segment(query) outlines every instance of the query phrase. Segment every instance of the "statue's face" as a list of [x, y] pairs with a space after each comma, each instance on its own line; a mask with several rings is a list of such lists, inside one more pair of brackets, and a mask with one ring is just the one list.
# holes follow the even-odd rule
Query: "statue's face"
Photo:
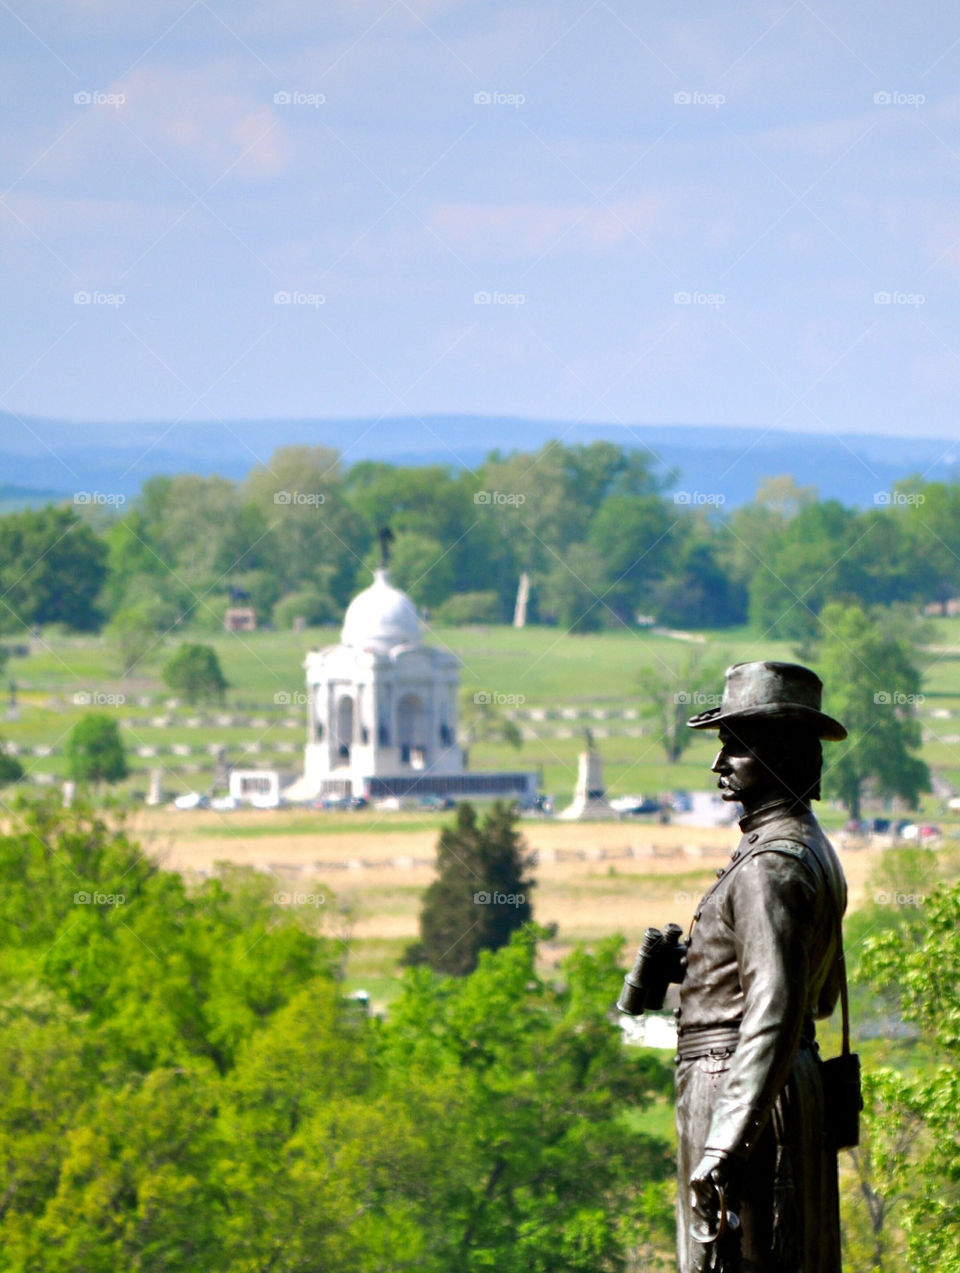
[[756, 805], [777, 797], [782, 792], [782, 784], [771, 763], [776, 734], [750, 732], [737, 724], [735, 733], [728, 727], [722, 725], [719, 731], [720, 750], [712, 766], [712, 771], [718, 774], [718, 786], [725, 801], [742, 803], [746, 806]]

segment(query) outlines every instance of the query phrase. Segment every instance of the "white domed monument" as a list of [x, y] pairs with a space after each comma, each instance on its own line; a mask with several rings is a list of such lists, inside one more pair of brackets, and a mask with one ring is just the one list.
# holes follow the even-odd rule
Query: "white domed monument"
[[538, 775], [532, 772], [468, 773], [457, 737], [460, 663], [453, 653], [423, 643], [422, 625], [412, 600], [390, 582], [387, 560], [388, 535], [382, 534], [382, 565], [374, 571], [373, 583], [352, 599], [344, 618], [340, 643], [306, 654], [307, 737], [303, 776], [283, 793], [288, 800], [308, 800], [323, 796], [364, 796], [370, 799], [411, 796], [497, 796], [527, 800], [537, 795]]

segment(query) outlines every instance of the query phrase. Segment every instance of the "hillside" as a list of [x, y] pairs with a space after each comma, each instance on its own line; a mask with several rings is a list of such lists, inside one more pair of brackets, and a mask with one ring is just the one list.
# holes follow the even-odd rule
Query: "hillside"
[[651, 449], [665, 471], [677, 470], [677, 486], [690, 491], [721, 492], [728, 507], [751, 500], [760, 481], [769, 476], [789, 472], [801, 484], [815, 484], [821, 496], [860, 506], [872, 505], [875, 495], [912, 473], [923, 472], [927, 481], [950, 479], [956, 463], [949, 440], [865, 434], [825, 435], [717, 425], [588, 423], [463, 415], [366, 419], [253, 420], [157, 422], [68, 422], [0, 413], [0, 473], [23, 491], [23, 503], [34, 502], [30, 491], [59, 492], [67, 498], [77, 491], [115, 492], [132, 497], [146, 478], [157, 473], [192, 472], [242, 478], [255, 463], [266, 461], [276, 446], [287, 444], [325, 445], [340, 450], [347, 465], [366, 458], [404, 464], [441, 463], [463, 468], [478, 465], [490, 451], [534, 450], [556, 438], [568, 444], [607, 440]]

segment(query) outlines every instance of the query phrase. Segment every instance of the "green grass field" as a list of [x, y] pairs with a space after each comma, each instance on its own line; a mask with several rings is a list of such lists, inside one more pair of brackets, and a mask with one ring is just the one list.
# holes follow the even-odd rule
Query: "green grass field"
[[[62, 754], [22, 759], [28, 771], [62, 777], [67, 766], [62, 752], [72, 726], [88, 710], [109, 711], [123, 724], [133, 772], [124, 788], [143, 793], [149, 769], [162, 765], [170, 792], [205, 788], [215, 763], [205, 748], [225, 743], [231, 763], [278, 768], [293, 775], [299, 770], [303, 731], [303, 658], [308, 649], [336, 642], [339, 629], [326, 627], [301, 634], [267, 631], [201, 636], [215, 647], [231, 687], [223, 709], [172, 706], [159, 671], [176, 645], [172, 638], [152, 652], [127, 681], [120, 676], [118, 654], [105, 637], [49, 634], [33, 642], [30, 656], [9, 660], [4, 674], [17, 685], [20, 718], [0, 724], [2, 737], [22, 747], [49, 746]], [[688, 654], [690, 643], [643, 630], [573, 636], [552, 628], [468, 627], [431, 629], [426, 639], [452, 650], [461, 661], [463, 687], [519, 697], [523, 710], [567, 708], [584, 713], [638, 706], [637, 690], [642, 680], [670, 678]], [[610, 794], [648, 794], [703, 787], [715, 745], [710, 737], [697, 737], [678, 765], [668, 765], [654, 736], [628, 737], [623, 722], [582, 720], [523, 722], [533, 734], [518, 752], [501, 744], [475, 744], [470, 753], [471, 768], [519, 768], [539, 770], [543, 788], [563, 804], [572, 794], [584, 725], [594, 727]], [[933, 719], [932, 712], [943, 709], [960, 714], [960, 652], [929, 654], [925, 671], [924, 726], [938, 736], [925, 744], [924, 758], [939, 775], [960, 788], [960, 721]], [[755, 632], [738, 629], [705, 635], [707, 654], [719, 663], [761, 658], [796, 658], [796, 651], [789, 643], [760, 640]], [[960, 647], [960, 621], [945, 619], [931, 623], [937, 647]], [[213, 719], [221, 711], [256, 723], [222, 726]], [[161, 748], [157, 758], [136, 756], [137, 747]], [[925, 816], [939, 816], [939, 801], [926, 801]], [[95, 695], [124, 697], [121, 703], [98, 704]], [[95, 697], [88, 707], [73, 700], [78, 692]], [[170, 753], [171, 747], [194, 748], [189, 758]], [[199, 715], [203, 725], [192, 728], [185, 722]], [[256, 754], [244, 754], [244, 746], [259, 744]]]
[[[9, 660], [5, 676], [17, 686], [19, 718], [0, 725], [4, 738], [23, 747], [48, 746], [62, 750], [72, 727], [86, 710], [107, 710], [123, 723], [134, 772], [126, 788], [143, 790], [148, 769], [162, 765], [172, 792], [204, 787], [214, 763], [206, 747], [225, 743], [231, 762], [276, 767], [294, 774], [299, 769], [303, 708], [296, 699], [303, 689], [302, 661], [307, 650], [337, 641], [338, 629], [326, 628], [303, 633], [261, 631], [245, 634], [218, 633], [201, 638], [215, 646], [231, 688], [223, 709], [172, 706], [159, 672], [175, 645], [170, 639], [154, 651], [127, 681], [120, 676], [118, 655], [105, 637], [50, 634], [33, 643], [30, 656]], [[573, 636], [550, 628], [475, 627], [431, 629], [427, 640], [452, 650], [461, 661], [463, 687], [519, 697], [524, 709], [614, 709], [638, 706], [637, 689], [642, 680], [669, 678], [688, 654], [688, 642], [644, 631]], [[595, 727], [610, 794], [647, 794], [703, 786], [714, 748], [712, 739], [697, 737], [678, 765], [668, 765], [654, 737], [628, 737], [621, 722], [553, 721], [524, 723], [535, 733], [518, 752], [501, 744], [477, 744], [471, 750], [471, 768], [519, 767], [541, 771], [543, 788], [564, 802], [572, 792], [585, 723]], [[960, 655], [939, 653], [928, 656], [922, 715], [939, 740], [926, 743], [923, 757], [946, 780], [960, 787], [960, 722], [932, 719], [934, 709], [960, 710]], [[756, 633], [739, 629], [706, 635], [708, 654], [718, 662], [797, 657], [789, 643], [759, 640]], [[65, 774], [63, 754], [23, 759], [29, 773]], [[938, 619], [932, 625], [937, 646], [960, 644], [960, 622]], [[218, 710], [259, 723], [223, 727], [212, 721]], [[156, 758], [135, 756], [137, 746], [162, 749]], [[175, 756], [169, 748], [186, 745], [195, 751], [188, 757]], [[74, 703], [74, 695], [85, 692], [95, 699], [89, 706]], [[95, 695], [124, 697], [123, 703], [98, 703]], [[204, 724], [191, 729], [185, 721], [199, 715]], [[245, 744], [259, 744], [258, 753], [244, 755]], [[149, 722], [167, 716], [164, 725]]]

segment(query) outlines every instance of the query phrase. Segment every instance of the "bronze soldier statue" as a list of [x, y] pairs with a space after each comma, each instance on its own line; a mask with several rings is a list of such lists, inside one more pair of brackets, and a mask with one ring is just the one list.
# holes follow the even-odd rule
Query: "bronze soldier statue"
[[[713, 764], [723, 799], [743, 806], [740, 843], [697, 909], [686, 945], [670, 930], [659, 945], [646, 933], [643, 945], [662, 951], [666, 979], [680, 981], [675, 1109], [678, 1133], [678, 1273], [699, 1273], [711, 1269], [748, 1273], [840, 1273], [836, 1141], [824, 1111], [824, 1068], [816, 1044], [814, 1020], [831, 1015], [844, 984], [841, 923], [846, 904], [846, 885], [838, 859], [811, 810], [810, 801], [820, 797], [821, 740], [843, 740], [845, 727], [821, 711], [822, 682], [810, 669], [786, 662], [738, 663], [727, 671], [722, 704], [687, 721], [693, 729], [719, 729], [720, 750]], [[648, 1007], [657, 1005], [645, 985], [657, 960], [648, 957], [644, 974], [642, 948], [620, 1001], [646, 997]]]

